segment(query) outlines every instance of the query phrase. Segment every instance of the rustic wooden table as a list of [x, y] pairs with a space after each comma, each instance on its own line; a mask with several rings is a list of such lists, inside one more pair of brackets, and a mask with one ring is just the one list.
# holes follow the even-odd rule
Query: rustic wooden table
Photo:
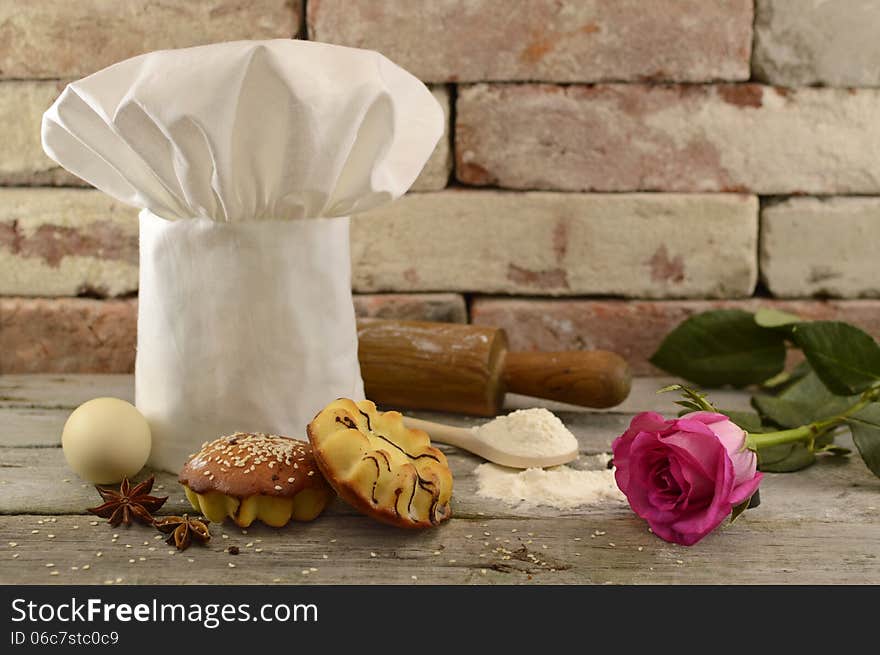
[[[97, 494], [66, 467], [59, 443], [62, 426], [71, 409], [91, 398], [106, 395], [132, 399], [132, 376], [47, 376], [0, 376], [0, 584], [133, 584], [224, 583], [235, 584], [370, 583], [440, 584], [683, 583], [880, 583], [880, 480], [872, 476], [857, 456], [842, 460], [827, 458], [799, 474], [768, 474], [762, 486], [762, 504], [690, 549], [669, 544], [653, 536], [622, 502], [562, 512], [548, 508], [524, 509], [477, 497], [474, 471], [479, 459], [444, 446], [455, 476], [454, 518], [443, 527], [414, 533], [386, 527], [355, 513], [337, 500], [319, 520], [278, 530], [255, 525], [245, 532], [229, 524], [211, 526], [214, 537], [208, 547], [176, 552], [143, 526], [113, 528], [83, 511], [98, 502]], [[578, 436], [582, 454], [604, 453], [635, 412], [651, 409], [673, 414], [672, 396], [654, 394], [668, 380], [639, 379], [629, 400], [613, 411], [593, 412], [548, 404]], [[162, 513], [184, 512], [189, 508], [173, 474], [157, 475], [158, 493], [171, 495]], [[720, 392], [712, 395], [719, 405], [733, 409], [748, 404], [744, 394]], [[445, 416], [448, 422], [464, 425], [476, 424], [474, 419]], [[513, 397], [510, 406], [530, 406], [534, 401]], [[225, 551], [233, 544], [241, 550], [236, 557]]]

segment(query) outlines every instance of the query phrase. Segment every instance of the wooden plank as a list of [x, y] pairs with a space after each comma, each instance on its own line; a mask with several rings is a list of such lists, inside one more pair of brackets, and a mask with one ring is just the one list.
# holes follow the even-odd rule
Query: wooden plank
[[26, 407], [0, 407], [0, 445], [7, 446], [46, 447], [60, 447], [61, 436], [64, 424], [71, 410], [63, 409], [49, 409]]
[[33, 407], [72, 409], [90, 399], [107, 396], [122, 398], [131, 402], [134, 398], [134, 378], [130, 375], [4, 375], [0, 376], [0, 406]]
[[[60, 445], [61, 433], [71, 409], [46, 409], [31, 407], [0, 407], [0, 445], [7, 446], [42, 447], [56, 447]], [[582, 451], [589, 453], [607, 452], [613, 440], [626, 429], [633, 415], [626, 414], [597, 414], [561, 411], [557, 414], [580, 441]], [[437, 413], [419, 412], [412, 415], [429, 420], [445, 422], [466, 427], [478, 425], [488, 419], [445, 415]]]
[[[823, 456], [814, 467], [792, 474], [767, 474], [761, 488], [762, 505], [741, 519], [745, 523], [757, 519], [861, 522], [880, 520], [880, 479], [873, 476], [858, 456], [841, 459]], [[67, 469], [61, 449], [0, 448], [0, 514], [79, 514], [99, 500], [91, 485], [84, 483]], [[458, 518], [485, 516], [518, 518], [579, 516], [588, 517], [630, 513], [624, 502], [608, 500], [596, 505], [564, 510], [541, 506], [518, 506], [476, 495], [478, 485], [474, 470], [483, 460], [450, 447], [445, 447], [454, 477], [453, 513]], [[158, 472], [157, 482], [163, 495], [169, 494], [168, 513], [190, 510], [175, 475]], [[589, 469], [599, 466], [595, 458], [583, 457], [573, 466]], [[352, 513], [346, 506], [336, 503], [332, 513]], [[839, 439], [842, 445], [852, 445], [845, 439]]]
[[[254, 526], [246, 532], [212, 525], [214, 537], [208, 547], [194, 546], [181, 554], [166, 546], [149, 527], [114, 528], [102, 523], [92, 527], [88, 517], [66, 516], [47, 523], [45, 517], [29, 516], [0, 517], [0, 584], [100, 584], [108, 582], [126, 584], [272, 584], [432, 584], [622, 584], [827, 583], [880, 584], [880, 559], [877, 552], [880, 522], [841, 522], [831, 525], [791, 519], [733, 524], [691, 548], [670, 545], [652, 536], [632, 514], [593, 519], [582, 517], [543, 519], [456, 519], [438, 529], [415, 532], [397, 530], [361, 517], [324, 516], [309, 524], [298, 524], [279, 530]], [[224, 548], [234, 545], [242, 551], [235, 557]]]
[[[0, 377], [0, 406], [63, 408], [72, 409], [90, 399], [102, 396], [111, 396], [133, 401], [134, 377], [130, 375], [5, 375]], [[677, 380], [671, 378], [636, 378], [629, 398], [622, 404], [609, 410], [587, 410], [575, 406], [509, 394], [506, 408], [511, 409], [539, 406], [545, 406], [554, 411], [582, 411], [632, 414], [644, 411], [673, 412], [678, 410], [674, 404], [675, 394], [656, 394], [658, 389]], [[718, 406], [730, 409], [748, 409], [748, 398], [740, 392], [729, 390], [713, 390], [711, 396]], [[453, 415], [442, 415], [449, 418]]]

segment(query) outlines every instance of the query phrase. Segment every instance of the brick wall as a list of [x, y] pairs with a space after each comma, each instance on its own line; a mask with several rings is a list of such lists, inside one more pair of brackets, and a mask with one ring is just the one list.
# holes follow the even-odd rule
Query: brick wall
[[611, 348], [629, 357], [638, 373], [653, 372], [646, 360], [665, 332], [688, 314], [710, 307], [776, 306], [811, 317], [849, 319], [880, 337], [880, 64], [880, 4], [853, 0], [310, 0], [77, 0], [0, 1], [0, 372], [128, 372], [133, 368], [137, 297], [137, 229], [134, 211], [87, 187], [42, 155], [38, 120], [66, 82], [143, 51], [245, 38], [299, 37], [379, 50], [429, 83], [448, 116], [448, 131], [410, 194], [398, 203], [354, 219], [352, 248], [357, 311], [362, 315], [472, 322], [504, 326], [518, 349]]

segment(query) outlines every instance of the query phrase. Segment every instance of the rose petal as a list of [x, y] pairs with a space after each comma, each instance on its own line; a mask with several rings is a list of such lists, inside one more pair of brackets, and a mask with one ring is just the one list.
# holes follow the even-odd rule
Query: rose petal
[[727, 457], [727, 453], [713, 432], [708, 427], [704, 426], [698, 430], [705, 430], [705, 432], [690, 431], [678, 431], [662, 437], [663, 442], [669, 446], [675, 446], [679, 452], [687, 452], [690, 457], [698, 463], [705, 477], [712, 479], [715, 475], [716, 460], [721, 456]]
[[675, 531], [685, 534], [692, 534], [699, 535], [698, 540], [716, 528], [732, 510], [730, 495], [733, 488], [734, 478], [733, 464], [722, 449], [724, 455], [718, 458], [716, 471], [714, 493], [710, 502], [699, 511], [695, 511], [675, 522], [672, 527]]
[[763, 477], [763, 473], [757, 472], [752, 479], [740, 484], [733, 489], [730, 495], [729, 499], [732, 506], [737, 506], [752, 496], [758, 488]]

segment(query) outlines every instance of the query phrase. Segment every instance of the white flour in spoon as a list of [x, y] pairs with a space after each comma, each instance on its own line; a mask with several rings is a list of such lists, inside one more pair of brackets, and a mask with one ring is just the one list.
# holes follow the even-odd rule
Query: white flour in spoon
[[505, 416], [500, 417], [472, 429], [481, 440], [490, 445], [514, 455], [541, 457], [568, 453], [578, 448], [577, 440], [558, 417], [545, 408], [535, 408], [515, 411]]
[[[624, 497], [616, 485], [612, 471], [606, 468], [608, 456], [596, 456], [596, 470], [583, 470], [565, 466], [520, 470], [489, 463], [482, 464], [475, 469], [479, 496], [500, 500], [511, 505], [537, 506], [541, 505], [564, 509], [596, 504], [602, 501], [621, 501]], [[569, 452], [577, 447], [577, 440], [560, 419], [545, 408], [517, 410], [473, 429], [481, 439], [497, 447], [521, 456], [545, 456]]]

